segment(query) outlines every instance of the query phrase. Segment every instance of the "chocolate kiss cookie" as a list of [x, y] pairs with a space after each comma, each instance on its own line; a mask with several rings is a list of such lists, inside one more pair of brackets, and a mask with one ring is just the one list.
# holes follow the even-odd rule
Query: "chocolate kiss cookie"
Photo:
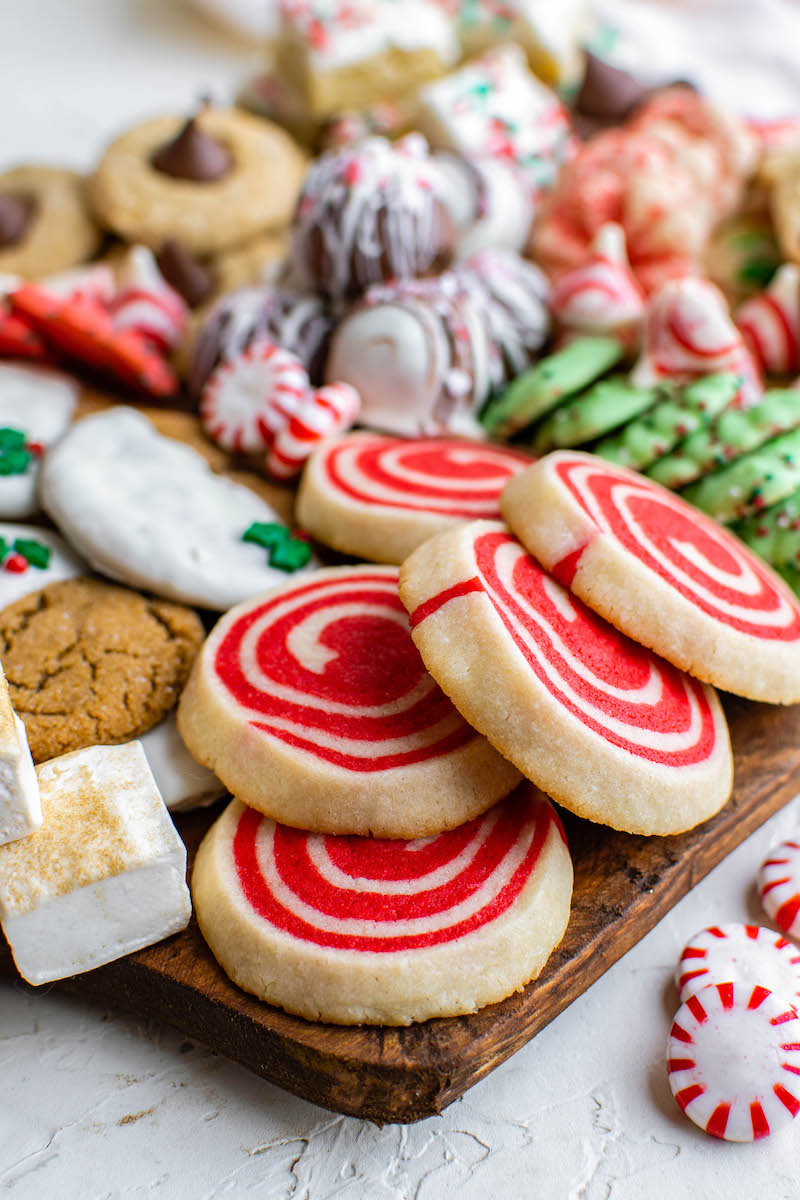
[[84, 192], [84, 179], [76, 173], [62, 168], [30, 165], [17, 167], [0, 175], [0, 272], [30, 277], [53, 274], [67, 270], [85, 261], [94, 254], [100, 244], [100, 233], [90, 214]]

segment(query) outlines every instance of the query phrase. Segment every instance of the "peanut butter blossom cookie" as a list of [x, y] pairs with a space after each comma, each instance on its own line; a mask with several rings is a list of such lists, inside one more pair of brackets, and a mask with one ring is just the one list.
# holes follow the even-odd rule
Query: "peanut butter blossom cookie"
[[77, 173], [58, 167], [24, 165], [0, 174], [0, 273], [32, 277], [64, 271], [87, 260], [99, 248], [101, 233], [90, 214], [85, 193], [85, 180]]
[[181, 699], [178, 715], [180, 731], [193, 756], [211, 768], [238, 799], [276, 819], [305, 829], [398, 838], [428, 836], [478, 816], [514, 787], [520, 774], [465, 722], [425, 669], [409, 633], [407, 616], [397, 593], [397, 569], [381, 567], [329, 568], [238, 606], [223, 617], [209, 637]]
[[218, 961], [236, 983], [260, 998], [306, 1018], [344, 1024], [369, 1023], [396, 1025], [472, 1012], [480, 1006], [501, 1000], [537, 976], [562, 937], [569, 917], [573, 868], [560, 823], [549, 803], [533, 788], [525, 785], [477, 819], [434, 837], [408, 841], [320, 835], [278, 825], [235, 799], [207, 835], [198, 853], [191, 884], [199, 925]]
[[800, 701], [800, 605], [783, 581], [739, 540], [689, 504], [644, 477], [585, 453], [562, 451], [547, 456], [510, 481], [501, 500], [501, 511], [519, 538], [559, 581], [615, 626], [698, 678], [748, 698], [777, 703]]
[[511, 449], [455, 439], [421, 439], [412, 441], [368, 433], [357, 433], [326, 441], [312, 456], [305, 470], [298, 498], [297, 516], [301, 526], [322, 542], [342, 552], [377, 562], [399, 563], [429, 537], [464, 520], [499, 517], [499, 497], [509, 478], [530, 463], [530, 457]]
[[405, 562], [401, 570], [401, 596], [410, 613], [411, 633], [428, 669], [462, 714], [531, 780], [576, 814], [631, 833], [666, 834], [688, 829], [717, 812], [731, 793], [732, 765], [727, 727], [716, 693], [616, 631], [558, 584], [498, 522], [473, 522], [430, 539]]
[[157, 117], [121, 134], [108, 148], [91, 182], [91, 200], [100, 223], [128, 241], [145, 243], [157, 249], [170, 239], [176, 239], [189, 251], [200, 254], [218, 253], [262, 233], [288, 224], [305, 171], [305, 157], [285, 130], [239, 111], [205, 108], [185, 122], [173, 117]]

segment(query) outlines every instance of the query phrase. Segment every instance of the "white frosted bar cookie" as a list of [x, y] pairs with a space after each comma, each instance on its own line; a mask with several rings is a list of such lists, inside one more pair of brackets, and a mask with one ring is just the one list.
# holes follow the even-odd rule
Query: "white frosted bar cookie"
[[186, 853], [157, 789], [139, 742], [120, 746], [87, 748], [50, 760], [37, 769], [45, 821], [36, 835], [0, 848], [0, 920], [20, 974], [31, 984], [40, 984], [88, 971], [160, 940], [186, 927], [192, 911], [185, 879]]
[[0, 845], [23, 838], [40, 828], [42, 821], [39, 787], [23, 723], [16, 715], [12, 707], [4, 674], [0, 665]]

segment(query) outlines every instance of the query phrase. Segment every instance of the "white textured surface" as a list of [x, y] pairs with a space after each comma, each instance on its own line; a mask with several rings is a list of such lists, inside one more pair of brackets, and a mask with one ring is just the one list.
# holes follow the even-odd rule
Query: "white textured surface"
[[[32, 1200], [54, 1193], [65, 1200], [161, 1196], [176, 1200], [257, 1195], [268, 1200], [607, 1200], [672, 1200], [676, 1197], [797, 1200], [797, 1128], [757, 1145], [735, 1146], [712, 1142], [681, 1116], [670, 1096], [662, 1059], [669, 1023], [678, 1003], [670, 975], [686, 939], [707, 923], [761, 918], [753, 881], [768, 846], [800, 825], [800, 801], [796, 801], [735, 853], [668, 916], [647, 938], [527, 1047], [440, 1116], [411, 1127], [376, 1127], [330, 1114], [289, 1096], [173, 1032], [118, 1013], [112, 1016], [52, 990], [37, 992], [0, 982], [0, 1065], [4, 1096], [0, 1106], [0, 1194]], [[203, 86], [228, 95], [251, 61], [159, 0], [37, 0], [3, 7], [0, 140], [4, 158], [42, 157], [87, 166], [100, 144], [126, 119], [190, 102]]]

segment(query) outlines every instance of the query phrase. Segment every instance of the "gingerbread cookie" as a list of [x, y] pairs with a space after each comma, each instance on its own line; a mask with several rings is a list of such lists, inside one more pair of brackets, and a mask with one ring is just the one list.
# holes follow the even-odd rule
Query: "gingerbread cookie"
[[203, 839], [193, 871], [192, 890], [200, 928], [223, 969], [245, 990], [308, 1019], [350, 1024], [405, 1025], [435, 1017], [456, 1016], [500, 1000], [536, 977], [563, 936], [570, 912], [572, 865], [561, 825], [549, 802], [529, 786], [523, 786], [480, 818], [435, 837], [408, 842], [324, 836], [278, 825], [235, 800]]
[[409, 635], [407, 618], [397, 593], [397, 569], [362, 566], [327, 569], [238, 606], [220, 620], [205, 644], [180, 701], [177, 720], [185, 743], [196, 758], [212, 769], [236, 797], [277, 820], [310, 830], [397, 838], [429, 836], [474, 818], [510, 791], [520, 774], [463, 720], [426, 671]]
[[90, 214], [85, 195], [85, 181], [79, 174], [59, 167], [25, 165], [0, 174], [0, 273], [33, 277], [64, 271], [89, 259], [99, 247], [101, 235]]
[[499, 496], [509, 477], [529, 464], [530, 458], [512, 449], [452, 439], [422, 439], [410, 441], [367, 433], [354, 433], [325, 442], [312, 456], [304, 472], [297, 504], [297, 522], [318, 540], [342, 552], [376, 562], [399, 563], [429, 537], [465, 520], [499, 517]]
[[30, 516], [39, 510], [37, 490], [42, 454], [63, 435], [70, 424], [79, 393], [78, 385], [67, 376], [37, 367], [1, 362], [0, 367], [0, 518], [12, 519]]
[[432, 538], [412, 554], [401, 569], [401, 596], [409, 612], [412, 635], [425, 664], [462, 713], [500, 752], [563, 806], [584, 817], [634, 834], [669, 834], [689, 829], [713, 815], [729, 798], [732, 780], [732, 760], [726, 722], [716, 693], [621, 634], [566, 591], [525, 550], [500, 522], [474, 522]]
[[205, 633], [196, 613], [179, 605], [148, 599], [136, 593], [94, 579], [78, 578], [52, 584], [11, 604], [0, 612], [0, 658], [5, 668], [12, 703], [25, 725], [35, 763], [81, 747], [122, 742], [139, 736], [158, 723], [174, 707]]
[[205, 254], [220, 252], [269, 230], [277, 230], [288, 223], [305, 170], [305, 158], [285, 130], [236, 110], [219, 110], [206, 107], [185, 123], [174, 117], [157, 117], [123, 133], [108, 147], [89, 185], [92, 202], [100, 223], [121, 237], [157, 248], [174, 237], [190, 251]]
[[778, 704], [800, 701], [800, 605], [782, 581], [735, 537], [680, 498], [641, 476], [585, 453], [562, 451], [549, 455], [510, 481], [501, 499], [501, 511], [517, 535], [557, 579], [618, 628], [697, 677], [739, 695]]
[[291, 537], [273, 509], [251, 490], [213, 472], [199, 453], [157, 433], [149, 421], [129, 408], [117, 407], [81, 420], [46, 458], [41, 479], [42, 505], [68, 539], [96, 570], [120, 581], [172, 599], [221, 611], [286, 579], [286, 573], [308, 565], [312, 558], [309, 545]]

